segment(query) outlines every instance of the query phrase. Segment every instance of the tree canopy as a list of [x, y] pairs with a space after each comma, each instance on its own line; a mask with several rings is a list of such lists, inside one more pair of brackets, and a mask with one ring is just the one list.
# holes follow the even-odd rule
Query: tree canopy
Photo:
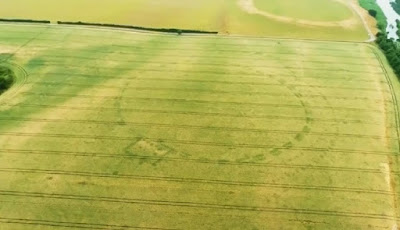
[[6, 67], [2, 66], [0, 66], [0, 94], [2, 93], [9, 88], [10, 88], [14, 81], [14, 74], [12, 70]]

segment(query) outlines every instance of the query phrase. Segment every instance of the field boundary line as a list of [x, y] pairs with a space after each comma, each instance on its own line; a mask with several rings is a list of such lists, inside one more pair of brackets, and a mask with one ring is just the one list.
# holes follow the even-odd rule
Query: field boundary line
[[[145, 48], [136, 44], [130, 45], [111, 45], [110, 48], [123, 48], [120, 50], [116, 50], [112, 52], [108, 51], [104, 51], [100, 50], [94, 51], [91, 53], [108, 54], [113, 54], [117, 52], [122, 55], [141, 55], [148, 56], [145, 50], [160, 50], [149, 47]], [[228, 49], [195, 49], [183, 48], [179, 49], [163, 48], [164, 51], [181, 51], [180, 54], [189, 52], [198, 51], [210, 51], [207, 53], [214, 53], [219, 54], [223, 52], [230, 53], [241, 53], [246, 55], [241, 55], [245, 58], [247, 53], [249, 57], [245, 59], [254, 60], [260, 60], [255, 58], [251, 58], [254, 54], [254, 52], [260, 52], [260, 49], [251, 50], [247, 49], [246, 50]], [[341, 53], [339, 52], [334, 52], [329, 54], [318, 54], [309, 55], [309, 57], [316, 58], [321, 58], [326, 57], [330, 58], [353, 59], [370, 59], [375, 60], [374, 55], [362, 57], [353, 55], [333, 55], [333, 53]], [[266, 50], [261, 53], [265, 56], [261, 57], [273, 57], [270, 55], [291, 56], [298, 56], [298, 52], [304, 52], [304, 49], [300, 50], [295, 49], [291, 52], [273, 52]], [[41, 48], [50, 48], [48, 47], [56, 48], [60, 48], [62, 47], [50, 46], [37, 45], [34, 47]], [[41, 41], [54, 41], [54, 39], [36, 38], [36, 40]], [[0, 39], [16, 39], [20, 37], [0, 37]], [[220, 55], [216, 56], [216, 55], [211, 56], [207, 55], [203, 56], [210, 57], [225, 57]], [[129, 52], [126, 50], [134, 50], [137, 52]], [[166, 43], [168, 42], [159, 42], [159, 44]], [[172, 55], [178, 57], [183, 55]], [[325, 50], [321, 48], [317, 50]], [[76, 41], [82, 41], [81, 37], [81, 39]], [[65, 40], [59, 40], [60, 42]], [[142, 40], [136, 40], [139, 42]], [[309, 49], [315, 52], [315, 50]], [[190, 55], [184, 55], [189, 57]], [[198, 57], [197, 55], [193, 57]], [[231, 47], [235, 45], [229, 46]]]
[[[136, 46], [127, 46], [123, 48], [125, 49], [114, 51], [114, 52], [98, 50], [91, 52], [97, 54], [115, 54], [115, 52], [118, 52], [118, 55], [137, 56], [137, 55], [144, 56], [150, 56], [145, 52], [146, 49], [140, 46], [134, 45]], [[354, 60], [355, 59], [359, 60], [360, 58], [365, 59], [370, 59], [376, 61], [374, 56], [361, 57], [359, 56], [328, 55], [324, 54], [316, 54], [312, 55], [308, 55], [310, 57], [319, 59], [325, 57], [331, 58], [350, 59]], [[293, 56], [298, 57], [298, 53], [290, 52], [284, 52], [276, 53], [278, 52], [265, 51], [261, 57], [267, 58], [271, 58], [275, 55], [279, 55], [288, 57], [289, 56]], [[170, 57], [193, 57], [197, 58], [201, 57], [218, 58], [226, 58], [225, 56], [219, 55], [193, 55], [195, 56], [187, 55], [183, 55], [181, 54], [185, 52], [179, 52], [180, 55], [167, 55]], [[260, 59], [254, 58], [254, 52], [259, 52], [259, 50], [252, 51], [246, 50], [248, 51], [240, 51], [243, 53], [249, 53], [249, 56], [242, 55], [241, 58], [247, 60], [252, 61], [256, 61]], [[174, 51], [179, 50], [177, 51], [190, 51], [190, 49], [174, 49]], [[50, 48], [47, 46], [38, 45], [34, 47], [41, 48]], [[212, 51], [218, 53], [222, 53], [216, 51], [219, 51], [215, 49], [205, 50], [208, 51]], [[194, 51], [205, 51], [202, 49], [191, 49]], [[128, 52], [127, 49], [130, 50], [134, 49], [137, 52]], [[353, 62], [346, 62], [344, 63], [349, 64], [358, 63]], [[304, 52], [304, 48], [303, 50], [295, 50], [299, 52]], [[372, 65], [378, 67], [380, 64], [376, 62], [376, 65]], [[313, 62], [324, 63], [321, 61], [311, 61]], [[231, 50], [223, 50], [221, 51], [231, 52]], [[56, 55], [46, 55], [49, 56], [58, 56]], [[339, 64], [341, 63], [335, 62], [331, 62]], [[37, 40], [41, 40], [39, 37]], [[294, 60], [292, 59], [286, 59], [289, 60]], [[48, 39], [52, 41], [52, 39]]]
[[[305, 98], [321, 98], [334, 99], [357, 100], [367, 100], [376, 102], [381, 100], [377, 98], [365, 97], [350, 97], [329, 95], [317, 94], [303, 94], [295, 96], [291, 94], [275, 93], [267, 91], [249, 91], [227, 90], [214, 90], [194, 88], [184, 88], [162, 87], [144, 87], [138, 86], [136, 87], [129, 87], [129, 89], [137, 91], [172, 91], [177, 92], [175, 91], [192, 92], [199, 93], [220, 94], [243, 95], [254, 96], [258, 95], [274, 97], [290, 97], [294, 98], [298, 97]], [[123, 99], [129, 100], [132, 97], [128, 96], [121, 97], [110, 95], [97, 95], [91, 97], [96, 98]], [[42, 95], [41, 93], [29, 92], [21, 92], [21, 94], [26, 95]], [[65, 85], [69, 85], [69, 83], [64, 83], [55, 81], [55, 84]], [[86, 94], [78, 94], [77, 97], [91, 96]], [[384, 103], [391, 102], [393, 101], [385, 99]], [[59, 95], [69, 95], [67, 94], [56, 94]], [[130, 78], [133, 80], [138, 78]], [[76, 85], [73, 82], [72, 85]], [[99, 76], [95, 76], [95, 78]]]
[[[258, 51], [258, 48], [272, 48], [275, 44], [273, 40], [268, 43], [258, 44], [254, 45], [250, 44], [246, 44], [246, 47], [252, 48], [256, 48]], [[337, 51], [339, 52], [344, 51], [348, 51], [348, 49], [338, 49], [330, 48], [326, 46], [318, 47], [318, 49], [314, 49], [314, 51], [317, 50], [329, 51], [333, 52]], [[232, 43], [228, 45], [224, 43], [215, 43], [220, 47], [244, 47], [240, 44]], [[73, 37], [71, 41], [75, 41], [79, 38], [92, 38], [98, 38], [98, 36], [88, 34], [84, 34], [79, 37]], [[7, 32], [19, 34], [20, 33], [24, 34], [28, 33], [34, 35], [34, 32], [24, 31], [18, 30], [20, 31], [12, 30], [13, 31], [7, 30], [9, 31], [1, 30]], [[122, 41], [138, 42], [143, 40], [128, 38], [124, 38], [119, 36], [118, 39]], [[196, 44], [204, 45], [209, 43], [203, 42], [199, 42], [200, 39], [204, 39], [202, 37], [198, 37], [192, 38], [189, 37], [189, 39], [197, 39]], [[56, 39], [38, 38], [38, 40], [49, 41], [63, 41], [60, 39]], [[175, 43], [169, 41], [161, 40], [159, 41], [153, 41], [157, 44], [166, 43]], [[0, 36], [0, 38], [14, 38], [18, 39], [23, 37], [13, 36]], [[192, 42], [180, 41], [180, 43], [185, 45], [192, 44]], [[110, 39], [111, 40], [116, 38], [114, 37], [103, 37], [106, 39]], [[294, 46], [289, 47], [295, 50], [301, 50]], [[214, 41], [216, 41], [220, 38], [215, 37]], [[53, 31], [46, 32], [51, 35]], [[293, 41], [289, 41], [287, 44], [293, 43]], [[258, 37], [253, 37], [256, 41], [257, 38]], [[314, 48], [306, 48], [311, 50]], [[55, 31], [56, 34], [60, 31]], [[362, 43], [357, 45], [363, 45]], [[248, 37], [251, 39], [252, 37]], [[223, 38], [220, 39], [223, 40]], [[275, 40], [277, 39], [272, 39]]]
[[249, 166], [259, 167], [274, 168], [297, 169], [317, 170], [322, 171], [340, 171], [345, 172], [368, 173], [372, 173], [381, 174], [382, 172], [380, 168], [375, 169], [369, 168], [355, 168], [331, 166], [319, 165], [298, 165], [282, 164], [264, 163], [260, 163], [248, 161], [228, 161], [212, 160], [197, 158], [161, 157], [154, 156], [121, 154], [111, 154], [95, 152], [75, 152], [61, 151], [51, 150], [53, 151], [45, 150], [40, 150], [8, 149], [0, 149], [1, 153], [15, 154], [38, 155], [72, 156], [88, 157], [109, 158], [128, 158], [150, 160], [155, 161], [159, 161], [161, 160], [166, 161], [185, 162], [189, 162], [203, 164], [214, 164], [221, 165], [244, 166], [248, 167]]
[[124, 225], [101, 224], [95, 223], [74, 222], [56, 221], [55, 221], [32, 219], [12, 218], [0, 217], [0, 222], [2, 223], [11, 224], [34, 225], [45, 226], [69, 228], [90, 229], [94, 229], [115, 230], [119, 230], [128, 228], [129, 229], [139, 229], [160, 230], [178, 230], [176, 229], [165, 228], [147, 227], [143, 227]]
[[[38, 169], [3, 168], [0, 168], [0, 172], [28, 173], [35, 174], [67, 175], [68, 176], [96, 177], [101, 178], [116, 178], [120, 179], [143, 180], [157, 181], [181, 183], [204, 184], [214, 184], [230, 186], [249, 187], [261, 187], [268, 188], [287, 189], [310, 190], [314, 190], [334, 192], [363, 193], [368, 194], [389, 195], [393, 195], [390, 191], [370, 189], [345, 187], [331, 186], [308, 185], [296, 184], [270, 183], [266, 183], [246, 181], [234, 181], [214, 179], [194, 178], [187, 178], [167, 176], [152, 176], [140, 175], [120, 174], [116, 175], [104, 173], [88, 172], [84, 172], [60, 170]], [[1, 196], [1, 189], [0, 194]]]
[[[368, 43], [364, 41], [347, 40], [343, 40], [331, 39], [333, 40], [325, 39], [303, 38], [280, 37], [268, 36], [260, 36], [242, 35], [236, 34], [224, 35], [220, 34], [216, 35], [204, 34], [199, 34], [193, 35], [195, 34], [188, 35], [186, 34], [181, 36], [192, 37], [218, 37], [226, 39], [233, 38], [243, 38], [263, 40], [267, 40], [290, 41], [302, 41], [320, 43], [336, 43], [359, 44], [364, 44]], [[79, 25], [80, 26], [72, 25], [65, 25], [51, 24], [46, 27], [61, 27], [67, 28], [80, 27], [83, 29], [100, 30], [113, 31], [113, 30], [130, 33], [141, 34], [155, 34], [165, 36], [176, 36], [176, 35], [157, 32], [144, 31], [131, 29], [113, 28], [101, 28], [93, 26], [89, 26]], [[0, 24], [18, 26], [26, 26], [45, 27], [44, 25], [35, 25], [20, 23], [6, 23], [2, 22]]]
[[[254, 52], [261, 52], [261, 49], [250, 50], [245, 48], [241, 50], [235, 49], [218, 49], [216, 48], [212, 49], [198, 48], [200, 49], [190, 48], [173, 49], [171, 48], [163, 48], [163, 50], [170, 51], [184, 51], [188, 52], [193, 53], [193, 51], [204, 51], [208, 53], [214, 53], [218, 54], [226, 52], [231, 54], [236, 53], [248, 54], [254, 57]], [[309, 55], [309, 57], [321, 57], [321, 56], [325, 57], [344, 58], [352, 58], [354, 61], [354, 58], [360, 58], [360, 56], [350, 55], [344, 55], [340, 52], [334, 52], [329, 53], [325, 52], [325, 53]], [[123, 50], [130, 50], [134, 49], [137, 54], [137, 51], [156, 50], [155, 48], [149, 47], [145, 48], [136, 44], [132, 45], [112, 45], [111, 48], [123, 48]], [[296, 48], [289, 52], [281, 51], [277, 52], [266, 50], [262, 50], [262, 54], [282, 55], [287, 56], [291, 55], [295, 55], [299, 56], [297, 52], [304, 52], [308, 49], [298, 49]], [[367, 56], [363, 58], [374, 58], [373, 53], [370, 57]], [[312, 51], [320, 51], [320, 49], [309, 49]], [[247, 46], [238, 46], [242, 48]], [[125, 52], [132, 54], [134, 52]], [[332, 55], [334, 54], [341, 54], [343, 55]], [[178, 52], [181, 54], [186, 52]], [[103, 50], [98, 52], [104, 52]]]
[[[151, 101], [166, 101], [178, 103], [187, 103], [210, 104], [221, 104], [240, 105], [244, 105], [258, 107], [284, 108], [303, 108], [303, 105], [291, 104], [275, 104], [248, 102], [228, 101], [230, 102], [224, 101], [213, 101], [189, 99], [177, 98], [159, 98], [153, 97], [155, 98], [139, 97], [132, 97], [132, 100]], [[313, 109], [329, 110], [348, 111], [362, 111], [372, 113], [382, 113], [383, 111], [375, 109], [360, 108], [348, 107], [332, 107], [311, 105], [307, 105], [308, 108]], [[46, 94], [45, 96], [49, 97], [53, 96], [58, 97], [55, 95]], [[39, 107], [43, 105], [41, 105], [35, 104]], [[97, 109], [106, 109], [101, 107]], [[59, 97], [64, 97], [66, 96], [57, 96]], [[67, 109], [69, 107], [63, 106]], [[109, 109], [115, 109], [110, 107]], [[48, 105], [42, 106], [44, 107]]]
[[389, 87], [391, 96], [392, 98], [392, 102], [394, 110], [394, 113], [396, 128], [397, 139], [398, 153], [400, 153], [400, 120], [399, 105], [397, 97], [395, 93], [391, 77], [390, 77], [384, 64], [380, 56], [377, 52], [375, 47], [371, 46], [368, 47], [371, 49], [378, 60], [380, 64]]
[[[46, 74], [47, 76], [52, 75], [55, 77], [64, 76], [71, 76], [86, 78], [94, 78], [99, 77], [97, 78], [128, 79], [136, 79], [138, 78], [132, 77], [128, 77], [124, 76], [120, 77], [115, 77], [111, 75], [93, 75], [82, 73], [71, 73], [67, 74], [58, 72], [47, 72]], [[339, 78], [335, 77], [336, 78], [331, 78], [319, 76], [313, 76], [303, 77], [295, 76], [291, 74], [279, 74], [279, 77], [292, 78], [297, 80], [302, 79], [314, 79], [337, 80], [350, 80], [354, 82], [363, 82], [374, 83], [377, 81], [369, 80], [362, 80], [362, 78], [344, 77]], [[245, 75], [248, 77], [237, 77], [233, 79], [251, 79], [268, 80], [273, 77], [277, 77], [277, 75], [272, 74], [262, 75], [258, 75], [255, 74], [251, 75]], [[40, 72], [33, 72], [29, 75], [34, 75], [41, 76], [45, 74], [41, 72]], [[177, 76], [185, 76], [183, 71], [176, 71], [178, 72], [182, 74]], [[150, 72], [154, 70], [152, 70], [146, 70], [143, 72]], [[214, 75], [225, 75], [223, 74], [217, 73]], [[190, 73], [197, 73], [194, 71]], [[385, 83], [387, 82], [385, 81], [380, 81]], [[233, 74], [236, 75], [238, 74]]]
[[30, 192], [8, 191], [0, 190], [1, 195], [49, 199], [73, 200], [78, 201], [119, 203], [140, 205], [166, 206], [183, 208], [210, 209], [240, 211], [245, 211], [277, 213], [285, 213], [307, 215], [334, 216], [338, 217], [371, 219], [390, 220], [396, 220], [397, 217], [384, 214], [366, 213], [342, 211], [320, 210], [293, 208], [278, 208], [258, 206], [250, 206], [230, 204], [200, 203], [201, 202], [180, 201], [158, 200], [141, 199], [121, 198], [98, 196], [74, 195], [66, 194], [48, 193]]
[[[289, 130], [280, 130], [276, 129], [272, 130], [264, 129], [255, 129], [235, 127], [209, 126], [181, 124], [152, 123], [134, 122], [126, 121], [122, 122], [118, 121], [92, 120], [80, 120], [48, 119], [37, 119], [33, 118], [13, 117], [0, 117], [0, 121], [16, 121], [33, 122], [56, 123], [68, 123], [87, 124], [89, 123], [94, 124], [107, 125], [111, 124], [117, 126], [124, 126], [128, 125], [135, 126], [135, 125], [139, 126], [163, 128], [191, 129], [206, 129], [218, 131], [243, 132], [248, 132], [274, 134], [276, 133], [281, 134], [289, 134], [296, 135], [303, 130], [297, 130], [293, 131]], [[391, 137], [384, 137], [376, 135], [357, 134], [347, 133], [316, 132], [307, 132], [307, 135], [322, 136], [346, 137], [350, 137], [370, 139], [394, 139]]]
[[[274, 83], [256, 82], [242, 81], [244, 82], [236, 81], [223, 81], [201, 80], [188, 79], [160, 78], [137, 78], [133, 81], [160, 81], [175, 82], [206, 83], [204, 84], [212, 83], [216, 84], [239, 85], [250, 85], [273, 86], [282, 86], [301, 87], [320, 88], [337, 89], [350, 90], [369, 91], [376, 92], [376, 89], [370, 88], [355, 88], [351, 87], [329, 86], [320, 85], [300, 84], [290, 84]], [[53, 81], [33, 81], [26, 84], [32, 84], [55, 85], [61, 85], [82, 86], [93, 86], [93, 84], [70, 83]], [[111, 88], [122, 88], [118, 86], [106, 85], [101, 85], [97, 84], [96, 87]], [[122, 87], [129, 89], [136, 87]], [[388, 92], [387, 90], [382, 92]]]
[[[270, 76], [273, 74], [261, 74], [257, 72], [256, 73], [243, 71], [241, 72], [228, 72], [222, 71], [198, 70], [192, 71], [175, 69], [173, 72], [175, 73], [192, 73], [190, 74], [197, 73], [205, 74], [222, 75], [228, 75], [251, 76]], [[95, 68], [103, 70], [115, 70], [128, 71], [132, 71], [132, 68], [112, 67], [103, 67], [105, 66], [100, 67], [96, 65], [85, 65], [85, 67], [90, 68]], [[65, 67], [65, 63], [61, 62], [49, 62], [45, 63], [39, 62], [41, 63], [30, 62], [38, 66], [43, 66], [51, 64], [53, 68], [54, 67], [58, 67], [60, 68]], [[172, 71], [161, 70], [158, 68], [148, 68], [144, 69], [140, 69], [141, 72], [159, 72], [163, 73], [168, 72], [172, 72]], [[357, 72], [350, 71], [344, 70], [336, 70], [336, 72], [343, 72], [347, 74], [354, 74], [358, 76]], [[68, 65], [68, 67], [73, 68], [81, 68], [84, 66], [78, 65]], [[370, 73], [372, 72], [360, 72], [367, 74], [383, 74], [379, 72]], [[268, 70], [274, 69], [277, 70], [282, 70], [285, 68], [269, 68]], [[321, 71], [323, 76], [327, 74], [323, 72], [325, 69], [321, 69], [316, 71]], [[299, 68], [288, 68], [293, 70], [297, 70]], [[326, 69], [332, 72], [335, 70], [330, 69]], [[286, 76], [288, 75], [283, 75]]]
[[[291, 147], [279, 146], [260, 144], [250, 144], [240, 143], [234, 144], [218, 142], [188, 140], [171, 139], [165, 138], [145, 137], [146, 140], [156, 141], [160, 141], [168, 143], [187, 145], [209, 146], [218, 147], [229, 147], [255, 149], [267, 149], [272, 148], [285, 150], [286, 149], [306, 151], [333, 152], [341, 152], [362, 154], [385, 155], [390, 155], [398, 152], [379, 151], [373, 150], [347, 149], [338, 148], [310, 147]], [[85, 135], [68, 134], [34, 133], [7, 132], [6, 132], [1, 132], [0, 136], [30, 137], [64, 138], [85, 139], [107, 140], [128, 141], [138, 140], [144, 137], [138, 136], [127, 136], [123, 137], [117, 136]]]
[[[400, 122], [399, 105], [396, 93], [395, 92], [392, 80], [384, 64], [382, 59], [377, 50], [377, 48], [370, 45], [369, 47], [372, 51], [378, 60], [384, 73], [384, 75], [387, 80], [388, 84], [391, 94], [392, 100], [392, 104], [394, 108], [394, 115], [396, 128], [397, 140], [397, 150], [396, 154], [387, 157], [388, 173], [389, 181], [387, 182], [389, 189], [393, 194], [391, 200], [392, 212], [394, 216], [399, 216], [398, 210], [399, 202], [398, 204], [399, 199], [399, 195], [397, 191], [398, 181], [394, 178], [393, 173], [393, 168], [398, 169], [398, 160], [400, 149], [400, 133], [399, 128]], [[393, 226], [397, 226], [399, 219], [397, 219]]]
[[[321, 54], [309, 55], [312, 57], [326, 57], [345, 58], [343, 59], [350, 58], [352, 59], [357, 58], [373, 58], [373, 56], [362, 57], [358, 56], [353, 56], [345, 55], [347, 56], [339, 55], [332, 55], [334, 53], [339, 53], [342, 51], [347, 51], [349, 50], [335, 49], [326, 49], [322, 48], [314, 49], [309, 48], [305, 49], [311, 52], [312, 51], [319, 51], [321, 50], [331, 52], [331, 55], [326, 54]], [[207, 49], [204, 51], [217, 52], [215, 53], [227, 52], [246, 53], [253, 54], [253, 52], [258, 52], [261, 50], [256, 47], [269, 48], [274, 46], [263, 46], [259, 45], [250, 47], [255, 48], [255, 50], [251, 50], [247, 49], [246, 50], [230, 49]], [[113, 45], [109, 47], [119, 47], [125, 49], [130, 49], [141, 50], [142, 52], [146, 49], [136, 44], [130, 45]], [[271, 52], [265, 49], [264, 55], [267, 54], [278, 55], [293, 56], [297, 53], [289, 52]], [[25, 39], [25, 37], [11, 36], [0, 36], [0, 39]], [[53, 41], [51, 42], [57, 41], [61, 42], [65, 40], [59, 39], [60, 40], [55, 39], [37, 38], [34, 40], [41, 41]], [[178, 51], [200, 51], [203, 49], [195, 49], [175, 49]], [[295, 47], [291, 47], [293, 51], [300, 52], [304, 52], [305, 50], [299, 50]], [[143, 40], [127, 39], [121, 39], [123, 40], [139, 42]], [[72, 41], [82, 41], [82, 38], [77, 38], [75, 39], [69, 39]], [[135, 54], [132, 52], [122, 51], [122, 54]], [[233, 44], [228, 47], [244, 47], [241, 45], [235, 45]], [[45, 47], [49, 48], [49, 46], [38, 45], [37, 48], [41, 48]], [[103, 51], [94, 51], [94, 53], [110, 53]], [[172, 42], [154, 42], [160, 44], [170, 43]], [[190, 44], [192, 43], [187, 43], [183, 42], [182, 44]], [[145, 50], [156, 50], [151, 48]], [[218, 44], [220, 47], [225, 45]], [[81, 37], [87, 37], [86, 35]], [[171, 49], [165, 49], [168, 50], [173, 50]]]
[[[243, 118], [270, 119], [282, 119], [287, 120], [285, 119], [298, 120], [305, 120], [307, 117], [284, 116], [264, 115], [260, 114], [254, 115], [247, 115], [227, 113], [198, 112], [192, 111], [157, 110], [145, 109], [123, 108], [123, 111], [143, 113], [149, 113], [172, 114], [188, 115], [199, 116], [199, 115], [204, 116], [231, 117]], [[106, 110], [116, 110], [112, 107], [85, 107], [79, 106], [81, 107], [67, 106], [54, 105], [36, 104], [14, 104], [12, 105], [6, 105], [9, 106], [25, 108], [33, 107], [52, 108], [71, 110], [99, 111]], [[334, 118], [330, 119], [318, 118], [313, 118], [314, 121], [327, 122], [342, 122], [342, 121], [360, 124], [383, 125], [382, 124], [360, 120], [338, 119]]]
[[[329, 72], [341, 72], [357, 74], [382, 74], [382, 72], [374, 72], [357, 70], [345, 69], [318, 68], [304, 67], [302, 68], [305, 70], [319, 71], [324, 72], [324, 71]], [[300, 67], [287, 67], [285, 68], [281, 66], [277, 65], [262, 65], [258, 66], [255, 66], [255, 68], [262, 68], [265, 70], [283, 70], [287, 69], [292, 70], [296, 70]], [[37, 65], [52, 64], [50, 65], [56, 66], [65, 63], [58, 61], [58, 62], [53, 60], [47, 61], [45, 59], [45, 64], [41, 61], [33, 61], [30, 63]], [[128, 62], [132, 63], [149, 64], [154, 64], [159, 65], [161, 64], [158, 62], [141, 61], [137, 60], [131, 60]], [[111, 67], [103, 67], [100, 69], [113, 69], [128, 70], [132, 70], [131, 68]], [[179, 65], [179, 63], [172, 62], [168, 63], [164, 62], [162, 64]], [[206, 70], [202, 71], [185, 71], [188, 72], [214, 72], [216, 71], [211, 71]], [[98, 66], [84, 65], [89, 68], [100, 67]], [[75, 67], [79, 67], [79, 65], [69, 65], [67, 66]], [[166, 70], [157, 70], [163, 72]], [[249, 66], [245, 66], [241, 66], [238, 67], [247, 67]], [[227, 74], [231, 74], [233, 73], [229, 73]], [[250, 74], [245, 74], [248, 75]]]
[[[54, 58], [66, 58], [86, 60], [101, 61], [114, 61], [114, 59], [108, 58], [107, 59], [101, 58], [96, 58], [80, 56], [68, 55], [43, 55], [42, 57], [49, 59]], [[346, 62], [342, 63], [329, 61], [302, 61], [303, 63], [312, 64], [317, 64], [315, 63], [330, 65], [336, 64], [341, 65], [345, 64], [350, 66], [361, 66], [365, 67], [367, 64], [361, 63], [352, 63]], [[244, 65], [241, 63], [234, 63], [230, 62], [229, 64], [234, 66], [243, 67], [255, 68], [272, 67], [276, 66], [256, 65]], [[183, 64], [193, 64], [205, 66], [221, 66], [221, 63], [192, 62], [182, 63]], [[142, 63], [144, 61], [132, 60], [121, 60], [123, 61], [118, 60], [118, 62], [126, 63], [137, 62]], [[169, 57], [182, 57], [193, 58], [193, 55], [188, 56], [180, 55], [166, 55]], [[182, 64], [175, 62], [167, 62], [152, 62], [159, 64]], [[281, 61], [299, 61], [294, 59], [278, 59]], [[380, 67], [380, 65], [368, 65], [374, 67]], [[206, 56], [196, 56], [199, 58], [203, 58]], [[136, 55], [131, 57], [137, 57]], [[145, 63], [151, 63], [150, 61]], [[355, 68], [349, 68], [350, 70]], [[243, 60], [242, 58], [239, 60]]]
[[27, 41], [16, 49], [6, 60], [5, 58], [6, 63], [8, 61], [15, 55], [25, 47], [35, 40], [39, 38], [39, 37], [49, 28], [45, 27], [40, 31], [35, 34], [35, 35], [28, 39], [28, 41]]
[[376, 39], [375, 35], [372, 32], [372, 31], [368, 25], [368, 24], [362, 13], [361, 13], [359, 9], [353, 2], [349, 1], [347, 1], [349, 6], [357, 14], [361, 21], [368, 35], [369, 39], [364, 42], [366, 42], [371, 43], [369, 42], [374, 42]]

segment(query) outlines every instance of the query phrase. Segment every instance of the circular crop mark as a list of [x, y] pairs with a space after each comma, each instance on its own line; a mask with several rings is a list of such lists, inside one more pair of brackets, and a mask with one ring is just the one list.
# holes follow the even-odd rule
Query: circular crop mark
[[292, 0], [272, 0], [268, 1], [258, 0], [253, 0], [255, 7], [265, 12], [269, 12], [269, 13], [282, 16], [300, 20], [305, 20], [325, 22], [331, 22], [345, 20], [350, 18], [354, 16], [346, 1], [342, 0], [299, 0], [294, 3]]
[[6, 63], [0, 63], [0, 104], [2, 104], [7, 103], [10, 98], [14, 97], [14, 96], [20, 89], [25, 83], [28, 75], [26, 71], [20, 66], [14, 63], [4, 62]]
[[15, 75], [12, 69], [6, 66], [1, 66], [0, 64], [0, 94], [1, 94], [11, 87], [13, 84], [15, 80]]
[[[279, 14], [276, 14], [265, 11], [258, 8], [256, 6], [254, 3], [254, 0], [238, 0], [237, 4], [241, 9], [249, 14], [253, 14], [260, 15], [267, 18], [282, 22], [307, 26], [330, 27], [334, 27], [353, 28], [359, 23], [355, 13], [352, 8], [348, 7], [351, 11], [352, 16], [346, 19], [333, 21], [324, 21], [305, 19], [298, 18], [287, 16], [283, 16]], [[342, 0], [335, 0], [335, 1], [343, 4], [346, 6], [348, 5]]]

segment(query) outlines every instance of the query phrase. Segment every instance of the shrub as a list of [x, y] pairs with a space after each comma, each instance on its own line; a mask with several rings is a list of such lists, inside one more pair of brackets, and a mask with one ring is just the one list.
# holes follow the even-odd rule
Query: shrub
[[176, 33], [180, 34], [185, 33], [190, 33], [209, 34], [218, 34], [218, 32], [211, 31], [191, 30], [184, 29], [168, 28], [154, 28], [137, 26], [127, 25], [112, 24], [100, 23], [92, 23], [77, 21], [79, 22], [69, 22], [59, 21], [56, 23], [60, 24], [75, 25], [85, 25], [92, 26], [111, 27], [118, 28], [131, 29], [142, 30], [158, 32], [172, 33]]
[[23, 19], [6, 19], [0, 18], [0, 21], [5, 22], [12, 22], [29, 23], [39, 23], [50, 24], [50, 21], [46, 20], [39, 20]]
[[387, 38], [386, 34], [382, 33], [378, 33], [377, 35], [377, 39], [376, 41], [380, 48], [384, 53], [389, 63], [393, 69], [398, 78], [400, 78], [400, 47], [398, 46], [396, 41]]
[[400, 20], [398, 19], [396, 20], [397, 26], [397, 34], [399, 38], [398, 41], [400, 41]]
[[368, 12], [372, 17], [376, 18], [377, 14], [377, 11], [372, 9], [368, 10]]
[[2, 93], [9, 88], [10, 88], [14, 81], [14, 73], [8, 68], [0, 66], [0, 94]]
[[400, 14], [400, 0], [396, 0], [393, 2], [391, 2], [391, 4], [394, 10], [399, 14]]

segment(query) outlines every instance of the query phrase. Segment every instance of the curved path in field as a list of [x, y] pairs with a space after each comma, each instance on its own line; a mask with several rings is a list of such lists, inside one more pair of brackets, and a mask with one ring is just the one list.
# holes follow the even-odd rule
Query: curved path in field
[[241, 9], [250, 14], [256, 14], [261, 15], [268, 18], [283, 22], [291, 23], [309, 26], [332, 27], [339, 27], [350, 28], [355, 27], [358, 23], [357, 16], [356, 18], [356, 13], [353, 7], [349, 7], [347, 3], [342, 0], [334, 0], [344, 4], [351, 9], [353, 13], [353, 17], [344, 20], [338, 21], [316, 21], [303, 19], [299, 19], [288, 17], [276, 15], [271, 13], [260, 10], [255, 6], [253, 0], [238, 0], [238, 4]]
[[361, 20], [363, 24], [363, 25], [366, 30], [368, 34], [369, 38], [366, 42], [372, 42], [376, 40], [376, 38], [370, 27], [369, 27], [367, 22], [362, 13], [361, 11], [360, 13], [360, 8], [358, 7], [354, 1], [349, 1], [349, 4], [353, 11], [357, 13], [357, 14]]
[[15, 75], [14, 84], [7, 90], [2, 94], [0, 96], [0, 105], [5, 104], [7, 104], [7, 101], [18, 93], [21, 88], [26, 82], [28, 75], [28, 74], [23, 67], [14, 63], [10, 62], [1, 62], [0, 65], [4, 66], [9, 67], [13, 70]]

